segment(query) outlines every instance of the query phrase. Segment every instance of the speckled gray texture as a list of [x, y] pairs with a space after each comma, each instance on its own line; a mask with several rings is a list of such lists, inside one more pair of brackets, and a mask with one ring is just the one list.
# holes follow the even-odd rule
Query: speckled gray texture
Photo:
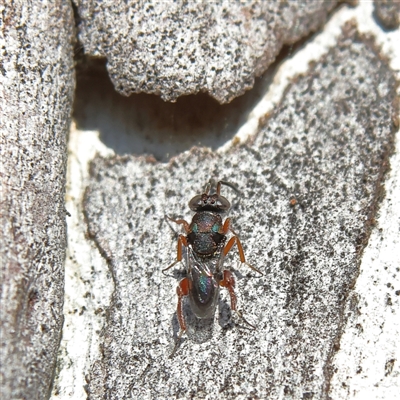
[[79, 38], [87, 55], [107, 57], [108, 71], [117, 91], [125, 95], [142, 92], [157, 94], [165, 100], [173, 101], [183, 95], [206, 92], [223, 104], [228, 102], [253, 86], [254, 78], [262, 74], [274, 60], [284, 44], [291, 44], [320, 27], [326, 20], [328, 12], [336, 6], [336, 1], [311, 1], [307, 2], [289, 1], [268, 1], [178, 2], [143, 1], [127, 3], [121, 0], [110, 0], [101, 2], [90, 0], [77, 0]]
[[[382, 193], [381, 184], [393, 146], [396, 84], [392, 73], [368, 40], [358, 35], [353, 27], [348, 25], [337, 45], [304, 76], [300, 77], [290, 86], [275, 113], [263, 121], [253, 141], [221, 154], [196, 149], [175, 158], [167, 166], [131, 156], [106, 158], [97, 157], [91, 167], [91, 181], [86, 193], [85, 212], [90, 234], [109, 264], [115, 286], [103, 334], [102, 357], [92, 365], [88, 387], [90, 399], [163, 398], [326, 398], [331, 373], [330, 364], [345, 316], [343, 310], [347, 293], [357, 277], [360, 258]], [[265, 276], [259, 277], [244, 266], [240, 266], [234, 253], [225, 261], [236, 277], [239, 306], [249, 321], [258, 326], [255, 332], [231, 324], [227, 295], [223, 293], [214, 324], [190, 331], [172, 359], [168, 359], [177, 331], [175, 288], [181, 275], [178, 267], [166, 277], [161, 272], [176, 256], [176, 236], [163, 218], [165, 214], [191, 219], [187, 203], [192, 196], [200, 192], [209, 177], [225, 179], [237, 184], [243, 192], [242, 197], [225, 188], [224, 193], [235, 205], [231, 213], [234, 229], [240, 233], [248, 260], [264, 272]]]
[[98, 130], [101, 141], [120, 155], [127, 154], [137, 155], [150, 154], [160, 161], [165, 162], [191, 148], [195, 143], [216, 149], [229, 141], [244, 123], [255, 106], [260, 101], [272, 79], [275, 69], [270, 67], [263, 77], [256, 80], [255, 87], [228, 104], [220, 105], [208, 95], [202, 94], [181, 97], [175, 102], [164, 102], [160, 97], [143, 93], [126, 97], [122, 96], [115, 91], [103, 62], [92, 59], [90, 63], [82, 64], [77, 72], [77, 87], [74, 108], [74, 119], [80, 131]]
[[374, 0], [374, 15], [377, 19], [383, 26], [385, 28], [389, 30], [399, 28], [400, 24], [400, 0]]
[[15, 1], [12, 5], [0, 6], [1, 25], [0, 126], [1, 199], [0, 206], [1, 230], [0, 248], [1, 266], [1, 384], [0, 391], [3, 399], [43, 399], [49, 397], [61, 333], [63, 314], [64, 261], [66, 245], [66, 233], [64, 199], [65, 188], [66, 144], [70, 118], [74, 85], [73, 64], [73, 14], [71, 5], [67, 2], [37, 2]]

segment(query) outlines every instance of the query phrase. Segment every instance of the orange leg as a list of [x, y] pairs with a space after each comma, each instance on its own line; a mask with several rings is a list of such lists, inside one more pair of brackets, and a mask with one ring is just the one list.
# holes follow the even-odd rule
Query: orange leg
[[190, 284], [189, 278], [185, 277], [187, 278], [182, 279], [179, 284], [177, 288], [178, 301], [177, 310], [177, 315], [180, 327], [181, 333], [180, 331], [179, 338], [186, 330], [186, 325], [183, 313], [182, 305], [183, 297], [188, 295], [189, 294]]
[[161, 271], [164, 272], [171, 268], [175, 265], [182, 260], [182, 246], [183, 244], [186, 248], [188, 246], [187, 239], [185, 236], [181, 235], [179, 235], [177, 247], [177, 259], [171, 265]]
[[[223, 256], [225, 257], [229, 251], [230, 251], [234, 244], [236, 244], [238, 249], [240, 260], [241, 262], [245, 264], [252, 269], [262, 275], [264, 274], [259, 270], [247, 262], [246, 262], [242, 245], [241, 244], [239, 237], [235, 235], [228, 242], [225, 246], [223, 252]], [[225, 220], [224, 227], [226, 223], [226, 221]]]
[[230, 218], [227, 218], [224, 223], [223, 226], [223, 234], [226, 235], [230, 229]]
[[186, 221], [182, 219], [180, 219], [176, 220], [171, 218], [167, 216], [166, 217], [167, 219], [171, 221], [180, 225], [183, 225], [184, 229], [186, 233], [189, 233], [189, 223]]
[[235, 282], [234, 278], [231, 272], [227, 270], [223, 270], [223, 278], [224, 279], [219, 282], [219, 286], [226, 287], [229, 293], [231, 301], [231, 310], [236, 311], [236, 312], [241, 319], [248, 325], [254, 329], [256, 329], [256, 327], [250, 323], [244, 318], [242, 314], [237, 308], [237, 298], [235, 292], [234, 293]]
[[236, 311], [237, 300], [236, 296], [234, 292], [235, 282], [234, 278], [231, 272], [227, 270], [223, 270], [223, 278], [224, 279], [219, 282], [219, 286], [226, 287], [229, 293], [231, 301], [231, 310]]
[[188, 295], [190, 290], [190, 280], [186, 277], [180, 281], [177, 290], [178, 299], [177, 310], [177, 314], [178, 320], [180, 327], [180, 331], [177, 337], [177, 340], [173, 349], [169, 357], [169, 359], [173, 357], [179, 345], [181, 337], [186, 330], [186, 323], [184, 317], [182, 305], [183, 297]]

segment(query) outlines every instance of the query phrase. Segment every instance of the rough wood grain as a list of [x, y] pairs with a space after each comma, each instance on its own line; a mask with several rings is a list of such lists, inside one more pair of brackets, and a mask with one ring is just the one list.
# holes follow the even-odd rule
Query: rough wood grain
[[[346, 297], [356, 278], [363, 248], [367, 242], [382, 192], [382, 184], [396, 129], [394, 117], [397, 110], [394, 74], [369, 39], [360, 34], [349, 24], [335, 46], [289, 87], [279, 107], [260, 124], [258, 134], [254, 141], [219, 154], [202, 150], [193, 150], [173, 159], [168, 165], [150, 163], [148, 159], [129, 156], [97, 157], [91, 167], [91, 180], [86, 196], [85, 211], [90, 233], [109, 266], [115, 287], [109, 309], [105, 312], [106, 324], [102, 332], [101, 357], [92, 363], [88, 386], [89, 398], [206, 398], [327, 398], [332, 373], [331, 360], [336, 350], [344, 320]], [[182, 275], [177, 271], [166, 278], [160, 271], [174, 259], [176, 244], [171, 230], [163, 219], [165, 214], [190, 218], [186, 203], [203, 185], [210, 176], [236, 182], [244, 193], [240, 199], [230, 192], [237, 205], [232, 212], [234, 227], [241, 235], [249, 261], [264, 271], [265, 277], [252, 277], [243, 265], [237, 268], [234, 256], [225, 262], [233, 269], [237, 279], [240, 307], [258, 328], [255, 333], [233, 325], [224, 294], [214, 324], [190, 330], [173, 359], [168, 359], [177, 331], [175, 286]]]
[[400, 2], [397, 0], [374, 0], [374, 15], [376, 18], [382, 25], [385, 29], [392, 30], [400, 27]]
[[164, 100], [175, 101], [179, 96], [201, 92], [207, 92], [221, 103], [226, 103], [253, 87], [255, 77], [260, 76], [275, 59], [283, 45], [293, 43], [322, 26], [331, 10], [337, 5], [336, 1], [312, 1], [308, 2], [288, 1], [267, 1], [175, 2], [149, 1], [127, 2], [120, 0], [97, 1], [93, 0], [77, 0], [79, 38], [87, 55], [106, 57], [108, 71], [117, 91], [125, 95], [142, 92], [160, 95]]
[[61, 334], [63, 315], [64, 262], [66, 245], [66, 230], [64, 201], [67, 133], [69, 126], [74, 85], [73, 62], [73, 15], [70, 2], [60, 1], [27, 2], [22, 0], [0, 5], [1, 47], [0, 141], [1, 195], [0, 209], [1, 227], [0, 253], [1, 261], [1, 393], [4, 399], [43, 399], [49, 397]]

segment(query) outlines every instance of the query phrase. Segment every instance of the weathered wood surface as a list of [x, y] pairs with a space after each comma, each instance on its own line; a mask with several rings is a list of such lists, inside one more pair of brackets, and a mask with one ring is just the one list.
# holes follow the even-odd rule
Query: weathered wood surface
[[0, 5], [1, 30], [0, 111], [0, 163], [1, 199], [0, 203], [1, 233], [0, 246], [1, 278], [1, 334], [1, 395], [3, 399], [44, 399], [49, 396], [53, 378], [63, 322], [64, 274], [64, 262], [66, 246], [66, 215], [64, 203], [66, 164], [67, 157], [66, 146], [71, 113], [74, 84], [73, 59], [73, 16], [71, 4], [65, 1], [47, 2], [30, 2], [23, 0]]
[[274, 60], [284, 45], [294, 43], [322, 26], [331, 10], [337, 5], [336, 1], [312, 1], [308, 2], [288, 1], [268, 1], [178, 2], [148, 1], [130, 2], [116, 0], [99, 2], [95, 0], [77, 0], [79, 38], [87, 55], [106, 57], [108, 71], [117, 91], [125, 95], [142, 92], [160, 95], [164, 100], [175, 101], [179, 96], [204, 92], [208, 93], [221, 103], [226, 103], [253, 87], [255, 77], [260, 76]]
[[378, 21], [382, 24], [383, 28], [390, 30], [394, 29], [399, 28], [400, 24], [400, 2], [397, 0], [374, 0], [374, 15]]
[[[358, 34], [356, 29], [349, 24], [335, 46], [322, 58], [290, 85], [279, 107], [260, 124], [258, 133], [253, 141], [217, 155], [203, 150], [195, 150], [174, 158], [168, 165], [154, 164], [145, 159], [130, 156], [96, 157], [91, 168], [91, 178], [84, 204], [89, 231], [111, 271], [114, 288], [100, 340], [101, 353], [96, 361], [92, 359], [87, 388], [90, 399], [161, 398], [274, 398], [327, 398], [333, 370], [331, 364], [346, 316], [345, 311], [346, 298], [357, 277], [363, 249], [368, 239], [382, 192], [383, 179], [393, 147], [397, 107], [394, 75], [370, 40]], [[190, 218], [186, 205], [191, 196], [200, 190], [210, 176], [235, 182], [245, 192], [232, 214], [234, 227], [241, 235], [248, 259], [266, 274], [262, 277], [255, 276], [232, 257], [225, 263], [232, 268], [237, 279], [240, 308], [258, 328], [256, 332], [233, 326], [224, 294], [214, 323], [190, 329], [173, 359], [168, 358], [177, 335], [175, 286], [182, 275], [177, 270], [166, 277], [160, 271], [175, 258], [174, 236], [163, 215]], [[228, 195], [238, 201], [233, 192]]]
[[[361, 296], [354, 289], [363, 248], [375, 223], [396, 126], [395, 77], [378, 48], [349, 25], [331, 50], [289, 86], [274, 113], [261, 118], [254, 141], [223, 151], [194, 150], [178, 156], [168, 164], [158, 164], [150, 157], [110, 156], [113, 150], [97, 145], [103, 156], [88, 155], [85, 140], [97, 141], [95, 132], [74, 132], [68, 202], [73, 211], [68, 265], [64, 334], [52, 399], [203, 397], [333, 398], [356, 397], [360, 381], [364, 384], [364, 394], [373, 386], [377, 398], [388, 391], [385, 385], [395, 387], [399, 369], [390, 332], [375, 338], [373, 332], [398, 328], [393, 319], [399, 304], [396, 263], [379, 261], [377, 269], [360, 284], [381, 286], [385, 278], [384, 289]], [[44, 399], [49, 396], [63, 319], [64, 260], [66, 241], [64, 205], [66, 144], [74, 82], [72, 66], [73, 15], [68, 2], [21, 2], [0, 6], [1, 24], [1, 161], [1, 394], [6, 398]], [[199, 191], [210, 176], [236, 182], [245, 193], [240, 202], [227, 188], [227, 195], [236, 204], [231, 215], [244, 243], [248, 260], [264, 270], [265, 277], [254, 277], [238, 264], [234, 254], [225, 264], [235, 272], [240, 307], [258, 328], [255, 333], [234, 327], [224, 293], [215, 323], [189, 332], [172, 360], [168, 359], [177, 332], [175, 287], [180, 276], [179, 269], [166, 278], [160, 272], [175, 256], [175, 236], [163, 219], [166, 213], [190, 218], [186, 200]], [[150, 99], [141, 109], [143, 96], [120, 107], [106, 96], [111, 92], [91, 91], [90, 84], [82, 90], [107, 97], [101, 110], [101, 98], [87, 106], [78, 90], [80, 121], [97, 112], [95, 126], [103, 137], [105, 124], [111, 125], [107, 144], [122, 153], [125, 147], [118, 128], [131, 134], [131, 120], [135, 119], [135, 135], [143, 124], [150, 131], [170, 127], [169, 138], [184, 124], [193, 124], [192, 140], [197, 140], [211, 113], [216, 130], [235, 120], [224, 135], [240, 126], [255, 103], [245, 99], [220, 114], [209, 111], [217, 106], [201, 97], [193, 96], [184, 109], [158, 106], [156, 111]], [[223, 75], [221, 92], [214, 88], [215, 80], [201, 88], [195, 80], [191, 91], [205, 90], [224, 102], [251, 86], [254, 77], [270, 64], [284, 42], [294, 41], [322, 24], [334, 3], [314, 3], [294, 11], [296, 3], [283, 2], [285, 24], [278, 26], [274, 15], [270, 22], [282, 36], [268, 37], [268, 52], [251, 42], [251, 73], [233, 63], [231, 74]], [[103, 12], [91, 15], [93, 3], [77, 1], [77, 16], [84, 48], [88, 42], [104, 45], [121, 62], [108, 70], [128, 68], [125, 84], [137, 79], [125, 64], [125, 34], [114, 15], [105, 13], [120, 2], [98, 3]], [[157, 38], [146, 25], [142, 48], [149, 79], [139, 81], [150, 88], [167, 74], [163, 65], [153, 64], [148, 49]], [[226, 38], [263, 23], [230, 9], [228, 22], [221, 20], [222, 48]], [[337, 352], [347, 316], [355, 334], [343, 344], [354, 342], [358, 356]], [[163, 98], [175, 99], [187, 90], [173, 86], [182, 77], [173, 74]], [[382, 341], [388, 339], [376, 362], [369, 341]], [[393, 234], [393, 249], [397, 247], [399, 231], [385, 223], [383, 233]], [[156, 135], [149, 140], [160, 146], [160, 159], [168, 158], [169, 149], [161, 146]], [[168, 58], [177, 54], [167, 45], [156, 49]], [[249, 55], [244, 49], [249, 44], [240, 42], [238, 64]], [[110, 32], [98, 26], [107, 19], [115, 22]], [[198, 32], [204, 18], [200, 12], [199, 25], [190, 23], [190, 32]], [[397, 185], [391, 181], [388, 193], [395, 202]], [[386, 303], [370, 313], [371, 299]], [[232, 54], [225, 53], [222, 65], [229, 67]], [[373, 381], [371, 364], [378, 364], [376, 376], [379, 382]], [[115, 132], [114, 125], [119, 115], [125, 114]], [[158, 21], [152, 9], [148, 22]], [[85, 163], [94, 158], [89, 174]], [[171, 32], [177, 32], [173, 15]], [[177, 67], [188, 65], [184, 58]], [[270, 84], [266, 78], [262, 91]], [[82, 195], [88, 185], [84, 204]], [[206, 58], [207, 68], [214, 65]]]

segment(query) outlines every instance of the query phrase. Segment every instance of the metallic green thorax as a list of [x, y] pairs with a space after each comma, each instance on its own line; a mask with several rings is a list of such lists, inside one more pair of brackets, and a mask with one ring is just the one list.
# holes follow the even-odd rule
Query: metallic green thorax
[[224, 243], [226, 238], [223, 232], [223, 225], [221, 216], [219, 213], [208, 211], [203, 211], [195, 214], [189, 227], [189, 232], [187, 236], [188, 241], [192, 246], [195, 253], [202, 257], [209, 257], [213, 256], [220, 246], [220, 245]]

